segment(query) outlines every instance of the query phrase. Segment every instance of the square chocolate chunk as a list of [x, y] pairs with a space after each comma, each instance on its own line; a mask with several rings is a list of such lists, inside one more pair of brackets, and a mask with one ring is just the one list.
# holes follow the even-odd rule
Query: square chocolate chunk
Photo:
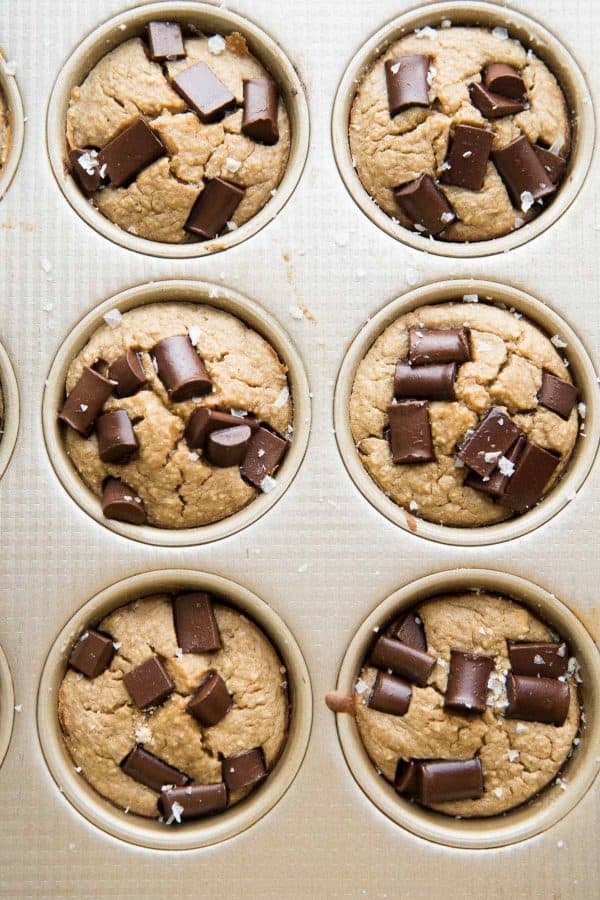
[[174, 686], [158, 657], [154, 656], [124, 675], [123, 681], [125, 686], [136, 706], [141, 709], [158, 704], [168, 697], [173, 690]]
[[89, 627], [80, 637], [69, 657], [69, 665], [89, 678], [95, 678], [108, 668], [114, 655], [115, 650], [111, 637]]

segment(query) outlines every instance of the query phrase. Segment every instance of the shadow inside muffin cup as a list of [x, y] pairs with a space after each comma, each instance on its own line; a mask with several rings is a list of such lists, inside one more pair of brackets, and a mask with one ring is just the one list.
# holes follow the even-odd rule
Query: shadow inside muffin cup
[[9, 464], [17, 440], [20, 414], [18, 385], [11, 362], [3, 346], [0, 343], [0, 386], [2, 390], [3, 405], [2, 426], [0, 434], [0, 478], [1, 478]]
[[[118, 534], [148, 544], [176, 547], [204, 544], [229, 536], [255, 522], [278, 501], [293, 481], [305, 455], [310, 432], [311, 407], [308, 380], [300, 357], [290, 339], [278, 322], [256, 304], [239, 293], [223, 286], [198, 281], [170, 280], [153, 282], [128, 289], [103, 302], [80, 321], [62, 343], [49, 372], [42, 402], [42, 423], [47, 452], [58, 478], [73, 500], [96, 521]], [[122, 313], [134, 308], [160, 302], [177, 302], [207, 305], [231, 314], [265, 338], [286, 366], [293, 411], [293, 435], [283, 462], [276, 472], [274, 488], [267, 493], [260, 493], [247, 505], [232, 515], [211, 524], [190, 528], [172, 529], [132, 524], [105, 518], [100, 498], [86, 486], [67, 453], [61, 427], [57, 415], [64, 401], [66, 376], [71, 363], [97, 329], [106, 324], [103, 315], [116, 308]]]
[[[567, 210], [581, 189], [591, 161], [595, 137], [595, 124], [592, 100], [583, 74], [568, 50], [554, 35], [536, 21], [512, 9], [493, 4], [467, 1], [462, 3], [446, 2], [422, 6], [390, 21], [376, 32], [357, 50], [343, 76], [337, 91], [332, 112], [332, 142], [338, 169], [348, 191], [359, 208], [386, 233], [417, 250], [446, 257], [471, 258], [501, 253], [522, 245], [543, 232]], [[519, 40], [527, 48], [531, 48], [556, 77], [566, 99], [570, 115], [572, 132], [572, 146], [563, 180], [551, 203], [534, 219], [509, 234], [485, 241], [459, 242], [435, 240], [394, 222], [371, 198], [363, 186], [353, 164], [349, 140], [349, 127], [351, 107], [362, 76], [395, 40], [425, 26], [439, 27], [444, 18], [454, 25], [508, 28], [509, 37]]]
[[[124, 841], [144, 847], [162, 850], [194, 849], [219, 843], [244, 831], [268, 813], [287, 791], [301, 767], [309, 740], [312, 722], [312, 695], [309, 675], [300, 647], [284, 622], [266, 602], [239, 584], [218, 575], [183, 569], [150, 571], [130, 577], [106, 588], [85, 603], [65, 625], [50, 648], [40, 679], [37, 701], [37, 726], [43, 755], [56, 784], [72, 805], [88, 820], [106, 832]], [[219, 601], [244, 614], [262, 630], [285, 665], [290, 703], [290, 714], [287, 741], [280, 757], [264, 782], [252, 791], [248, 797], [216, 816], [173, 826], [123, 812], [105, 799], [77, 772], [63, 739], [59, 721], [57, 705], [59, 689], [73, 644], [86, 628], [99, 622], [112, 611], [132, 601], [157, 593], [175, 594], [184, 591], [208, 591]]]
[[1, 646], [0, 647], [0, 766], [2, 765], [9, 747], [14, 721], [15, 701], [12, 677], [7, 658]]
[[429, 575], [406, 585], [380, 603], [359, 627], [343, 657], [336, 688], [344, 694], [352, 694], [366, 655], [372, 643], [374, 631], [417, 604], [440, 595], [480, 589], [509, 597], [527, 607], [561, 636], [579, 662], [582, 683], [578, 685], [585, 717], [580, 743], [561, 771], [566, 790], [554, 782], [525, 804], [501, 815], [488, 818], [458, 819], [418, 806], [397, 793], [392, 785], [379, 775], [365, 749], [353, 716], [341, 714], [337, 716], [338, 735], [346, 762], [361, 789], [382, 812], [399, 825], [427, 840], [448, 846], [473, 850], [504, 846], [527, 839], [555, 825], [582, 799], [593, 783], [600, 768], [598, 749], [600, 737], [600, 656], [593, 639], [571, 611], [552, 594], [535, 584], [517, 576], [485, 569], [458, 569]]
[[0, 52], [0, 98], [4, 103], [7, 112], [9, 145], [5, 165], [0, 167], [0, 201], [3, 198], [15, 175], [23, 148], [25, 125], [24, 110], [15, 75], [10, 73], [10, 66]]
[[[421, 286], [394, 300], [372, 317], [353, 340], [344, 357], [336, 383], [333, 414], [337, 444], [347, 471], [362, 495], [389, 520], [415, 535], [443, 543], [461, 546], [479, 546], [497, 543], [519, 537], [543, 525], [575, 498], [591, 470], [600, 440], [600, 412], [596, 371], [585, 348], [568, 324], [545, 304], [521, 290], [496, 282], [465, 279], [452, 279]], [[520, 313], [549, 337], [559, 335], [568, 344], [562, 353], [568, 358], [570, 371], [579, 391], [579, 401], [586, 405], [585, 436], [578, 435], [572, 455], [560, 480], [538, 504], [525, 513], [497, 524], [478, 527], [456, 527], [437, 524], [417, 517], [388, 497], [371, 477], [361, 462], [351, 430], [349, 412], [351, 395], [358, 367], [373, 344], [385, 329], [403, 315], [424, 305], [462, 301], [463, 295], [476, 294], [482, 303], [502, 304]]]
[[[302, 83], [292, 64], [279, 45], [254, 23], [226, 9], [200, 2], [168, 0], [136, 7], [110, 19], [87, 36], [69, 56], [59, 74], [52, 90], [47, 111], [46, 136], [49, 158], [56, 181], [68, 202], [83, 220], [103, 236], [128, 249], [148, 255], [169, 258], [193, 258], [216, 253], [238, 244], [255, 234], [276, 217], [292, 195], [301, 177], [309, 147], [309, 122], [308, 107]], [[66, 120], [71, 90], [80, 85], [99, 60], [124, 41], [143, 34], [149, 21], [176, 20], [183, 25], [192, 26], [207, 34], [239, 32], [246, 38], [251, 53], [261, 62], [277, 83], [290, 120], [291, 142], [287, 167], [273, 197], [250, 220], [234, 230], [210, 240], [179, 244], [154, 241], [134, 235], [109, 220], [85, 196], [66, 169], [67, 151]]]

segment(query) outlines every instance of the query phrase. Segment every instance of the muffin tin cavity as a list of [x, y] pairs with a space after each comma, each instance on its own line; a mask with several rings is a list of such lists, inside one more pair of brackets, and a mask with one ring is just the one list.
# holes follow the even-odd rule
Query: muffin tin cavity
[[23, 106], [16, 79], [15, 64], [9, 59], [5, 59], [0, 50], [0, 200], [2, 199], [13, 179], [21, 156], [23, 146], [25, 123]]
[[[312, 710], [310, 682], [302, 654], [294, 638], [278, 615], [262, 600], [243, 587], [219, 576], [185, 570], [163, 570], [137, 575], [108, 587], [85, 604], [67, 623], [52, 646], [45, 663], [39, 687], [37, 713], [39, 734], [45, 759], [56, 782], [74, 807], [94, 824], [113, 836], [136, 845], [158, 849], [189, 849], [212, 845], [240, 833], [265, 815], [282, 797], [300, 769], [310, 734]], [[99, 794], [83, 777], [66, 747], [59, 722], [57, 698], [73, 648], [82, 634], [101, 641], [94, 629], [107, 616], [134, 600], [157, 595], [183, 596], [204, 591], [214, 598], [216, 613], [226, 628], [242, 614], [259, 628], [281, 660], [281, 678], [289, 699], [288, 735], [270, 763], [268, 776], [262, 780], [264, 757], [239, 759], [223, 770], [230, 803], [226, 809], [222, 796], [203, 797], [203, 803], [214, 803], [214, 815], [186, 821], [181, 809], [194, 800], [193, 792], [181, 799], [173, 788], [163, 794], [163, 821], [153, 816], [156, 800], [145, 787], [138, 796], [141, 815], [119, 809]], [[159, 704], [152, 716], [165, 713], [160, 704], [169, 679], [164, 670], [150, 673], [140, 671], [148, 661], [125, 676], [126, 686], [136, 707], [143, 710], [150, 704]], [[204, 690], [193, 695], [194, 710], [185, 713], [210, 727], [227, 714], [229, 703], [218, 702], [219, 684], [203, 685]], [[135, 786], [166, 775], [157, 769], [157, 757], [140, 747], [123, 761], [124, 780]], [[176, 664], [183, 669], [186, 650], [192, 652], [186, 643], [185, 610], [175, 609], [177, 637], [184, 645]], [[167, 774], [174, 785], [185, 788], [180, 771], [171, 768]], [[78, 644], [76, 662], [83, 672], [88, 663]], [[71, 686], [77, 676], [71, 671]], [[179, 693], [173, 702], [180, 703]], [[145, 809], [149, 802], [153, 812]], [[157, 665], [155, 656], [149, 661]]]
[[15, 374], [10, 360], [3, 346], [0, 343], [0, 389], [1, 393], [0, 412], [0, 478], [3, 475], [9, 463], [17, 440], [19, 425], [19, 393]]
[[0, 765], [1, 767], [9, 747], [13, 726], [14, 719], [15, 701], [12, 678], [8, 662], [3, 649], [0, 646]]

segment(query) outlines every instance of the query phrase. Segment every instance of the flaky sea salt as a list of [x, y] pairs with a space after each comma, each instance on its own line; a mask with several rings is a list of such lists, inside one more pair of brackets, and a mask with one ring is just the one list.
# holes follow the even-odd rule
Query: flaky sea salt
[[240, 169], [242, 165], [241, 161], [235, 158], [231, 157], [227, 157], [224, 164], [224, 167], [228, 173], [234, 174]]
[[533, 661], [535, 665], [544, 665], [544, 659], [541, 654], [535, 654], [534, 657]]
[[276, 480], [270, 476], [267, 475], [261, 482], [260, 487], [263, 493], [268, 493], [274, 490], [277, 484]]
[[370, 690], [370, 686], [361, 679], [359, 679], [355, 685], [355, 690], [360, 696]]
[[121, 312], [117, 309], [112, 309], [107, 312], [103, 315], [103, 319], [110, 328], [114, 329], [119, 326], [121, 322], [122, 316]]
[[585, 419], [587, 411], [587, 407], [585, 403], [581, 402], [578, 405], [578, 410], [579, 414], [582, 419]]
[[493, 792], [497, 798], [502, 798], [504, 794], [504, 792], [503, 788], [499, 787], [498, 787], [493, 790]]
[[396, 62], [390, 67], [391, 71], [394, 75], [398, 73], [400, 69], [400, 62]]
[[503, 476], [511, 477], [514, 473], [515, 469], [515, 465], [510, 460], [503, 456], [501, 456], [498, 462], [498, 468], [500, 472]]
[[534, 204], [534, 199], [532, 193], [528, 191], [523, 191], [520, 196], [521, 206], [521, 210], [525, 213], [529, 211]]
[[196, 325], [191, 325], [188, 330], [188, 336], [191, 342], [195, 346], [197, 346], [200, 337], [201, 331], [200, 326]]
[[474, 293], [468, 293], [463, 295], [463, 302], [470, 303], [479, 303], [479, 298], [478, 294]]
[[510, 762], [514, 762], [518, 759], [519, 755], [520, 755], [518, 750], [510, 749], [506, 752], [508, 753], [508, 757]]
[[280, 408], [284, 406], [288, 402], [290, 394], [289, 389], [286, 385], [282, 389], [275, 400], [273, 404], [274, 408]]
[[79, 165], [83, 168], [88, 175], [93, 175], [99, 165], [98, 158], [98, 154], [96, 150], [91, 150], [82, 153], [79, 155], [78, 160]]
[[184, 807], [176, 801], [173, 801], [171, 808], [171, 815], [165, 824], [169, 825], [174, 821], [181, 824], [181, 816], [184, 811]]
[[188, 452], [188, 456], [189, 460], [193, 462], [198, 461], [199, 457], [198, 453], [194, 451]]
[[568, 345], [557, 333], [550, 338], [551, 343], [558, 349], [565, 349]]
[[437, 30], [429, 26], [425, 26], [419, 29], [415, 29], [415, 34], [416, 38], [433, 40], [437, 39]]
[[237, 230], [239, 226], [232, 220], [228, 220], [226, 223], [226, 226], [229, 232]]
[[81, 403], [80, 406], [80, 411], [83, 413], [87, 411], [88, 409], [88, 405], [84, 403]]
[[219, 34], [215, 34], [210, 37], [207, 42], [209, 52], [215, 55], [219, 55], [224, 52], [226, 46], [226, 42], [224, 37]]
[[454, 467], [459, 469], [465, 467], [465, 463], [464, 462], [460, 457], [456, 456], [455, 455], [454, 462]]
[[453, 221], [455, 217], [454, 213], [450, 212], [445, 212], [441, 214], [441, 221], [445, 223], [449, 223]]
[[509, 37], [507, 29], [505, 27], [497, 26], [492, 29], [492, 33], [497, 39], [505, 40]]
[[416, 501], [412, 500], [411, 500], [409, 504], [409, 509], [412, 511], [416, 511], [419, 509], [419, 505]]
[[528, 732], [528, 727], [523, 724], [524, 723], [518, 722], [515, 727], [515, 733], [519, 734], [523, 734], [527, 732]]
[[484, 462], [489, 463], [496, 462], [501, 455], [501, 451], [490, 451], [484, 453]]

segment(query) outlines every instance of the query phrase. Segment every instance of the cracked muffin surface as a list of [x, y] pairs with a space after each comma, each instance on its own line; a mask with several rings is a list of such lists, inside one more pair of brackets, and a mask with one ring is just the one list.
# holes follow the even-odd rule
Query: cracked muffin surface
[[[449, 815], [469, 817], [498, 815], [532, 798], [557, 776], [571, 751], [579, 729], [580, 713], [577, 688], [572, 673], [568, 676], [570, 697], [567, 717], [561, 726], [505, 717], [506, 703], [505, 677], [510, 665], [507, 641], [548, 641], [556, 638], [548, 627], [523, 606], [505, 597], [482, 592], [437, 596], [413, 608], [424, 628], [428, 654], [438, 660], [424, 688], [413, 684], [409, 710], [402, 716], [383, 713], [369, 707], [366, 702], [378, 671], [367, 664], [362, 668], [354, 695], [354, 713], [362, 741], [372, 761], [385, 778], [393, 784], [398, 760], [468, 760], [478, 757], [482, 765], [484, 789], [480, 798], [430, 804], [432, 808]], [[495, 658], [489, 682], [485, 712], [479, 716], [454, 713], [443, 707], [452, 649]]]
[[[138, 351], [148, 383], [134, 395], [120, 398], [112, 394], [104, 405], [104, 411], [123, 410], [127, 412], [139, 444], [139, 451], [129, 462], [110, 464], [100, 459], [96, 434], [85, 437], [69, 427], [64, 430], [64, 441], [67, 452], [86, 485], [100, 498], [107, 476], [122, 479], [143, 501], [149, 524], [165, 528], [184, 528], [200, 526], [226, 518], [249, 504], [261, 492], [242, 478], [239, 466], [217, 467], [189, 447], [184, 437], [185, 428], [193, 412], [200, 407], [246, 411], [282, 435], [291, 435], [292, 409], [286, 367], [273, 348], [264, 338], [233, 315], [210, 306], [190, 303], [164, 302], [135, 308], [97, 330], [69, 367], [65, 388], [68, 395], [80, 378], [85, 367], [107, 367], [129, 349]], [[188, 334], [203, 361], [213, 386], [212, 392], [204, 396], [173, 403], [153, 364], [150, 352], [159, 341], [170, 336]]]
[[[504, 36], [504, 30], [454, 26], [447, 28], [425, 28], [394, 41], [362, 77], [351, 107], [349, 130], [349, 142], [354, 165], [364, 188], [381, 209], [407, 229], [414, 227], [395, 198], [394, 189], [416, 179], [424, 173], [437, 180], [442, 175], [451, 137], [457, 125], [489, 128], [493, 134], [492, 152], [503, 149], [522, 134], [533, 144], [552, 149], [565, 160], [568, 156], [571, 140], [571, 125], [564, 95], [555, 77], [543, 61], [517, 41]], [[448, 200], [456, 215], [456, 220], [437, 235], [440, 239], [459, 242], [486, 240], [504, 235], [523, 225], [535, 208], [525, 211], [516, 207], [492, 159], [487, 164], [482, 189], [476, 190], [439, 183], [438, 187]], [[527, 90], [528, 107], [517, 113], [488, 121], [472, 103], [468, 87], [472, 82], [481, 83], [481, 71], [492, 62], [506, 64], [518, 70]], [[408, 55], [429, 55], [429, 108], [413, 106], [391, 117], [386, 89], [385, 62]]]
[[[130, 183], [121, 187], [105, 186], [93, 193], [92, 200], [101, 213], [124, 230], [152, 241], [180, 243], [194, 239], [184, 228], [196, 200], [204, 190], [208, 180], [219, 177], [232, 182], [244, 189], [244, 194], [228, 225], [231, 230], [245, 223], [265, 206], [283, 177], [290, 150], [290, 122], [283, 98], [279, 98], [277, 118], [280, 139], [273, 145], [259, 144], [242, 133], [243, 80], [267, 78], [269, 74], [249, 51], [242, 34], [228, 35], [218, 53], [211, 52], [208, 38], [203, 36], [185, 37], [186, 59], [161, 63], [149, 59], [142, 38], [128, 39], [101, 58], [80, 86], [73, 88], [67, 114], [66, 130], [68, 147], [100, 150], [142, 115], [165, 146], [166, 155], [142, 169]], [[200, 62], [205, 63], [235, 97], [236, 107], [217, 122], [204, 123], [171, 86], [170, 78]]]
[[[69, 668], [59, 690], [59, 716], [66, 746], [82, 777], [116, 806], [141, 816], [156, 817], [158, 793], [126, 774], [120, 765], [137, 744], [191, 778], [194, 784], [214, 784], [221, 781], [222, 759], [261, 746], [269, 772], [281, 754], [287, 738], [288, 700], [285, 671], [275, 650], [263, 632], [241, 613], [216, 601], [213, 606], [223, 648], [213, 653], [182, 653], [178, 646], [170, 596], [160, 594], [139, 599], [110, 613], [97, 628], [111, 636], [117, 648], [109, 668], [91, 680]], [[158, 655], [175, 687], [170, 696], [159, 706], [141, 711], [132, 701], [122, 678], [153, 655]], [[234, 704], [222, 720], [211, 727], [205, 727], [186, 710], [188, 702], [207, 674], [216, 672], [223, 678]], [[228, 806], [237, 803], [249, 792], [245, 789], [229, 792]]]
[[[576, 406], [566, 420], [537, 402], [544, 370], [571, 384], [568, 366], [550, 339], [520, 314], [484, 303], [448, 302], [418, 308], [400, 317], [382, 332], [358, 366], [350, 400], [350, 426], [360, 460], [371, 477], [390, 499], [407, 510], [407, 515], [450, 526], [475, 527], [497, 523], [514, 515], [513, 511], [483, 492], [465, 484], [468, 470], [457, 456], [457, 451], [468, 432], [475, 428], [492, 407], [503, 407], [530, 441], [559, 457], [559, 462], [543, 493], [550, 491], [567, 467], [578, 437], [579, 417]], [[455, 402], [430, 401], [429, 413], [434, 462], [395, 465], [386, 432], [388, 421], [387, 411], [394, 395], [394, 374], [397, 361], [407, 357], [409, 329], [422, 327], [432, 329], [468, 328], [470, 335], [471, 360], [458, 365], [454, 384]], [[563, 346], [559, 336], [552, 337]]]

